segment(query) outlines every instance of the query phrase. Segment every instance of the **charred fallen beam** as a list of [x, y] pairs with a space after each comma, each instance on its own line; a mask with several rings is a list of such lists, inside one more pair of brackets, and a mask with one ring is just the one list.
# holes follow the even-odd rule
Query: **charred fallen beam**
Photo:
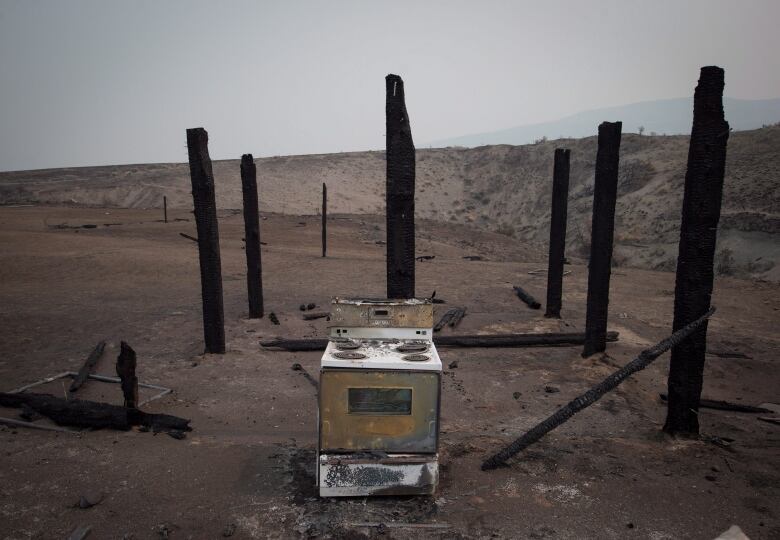
[[305, 320], [313, 320], [330, 317], [328, 316], [331, 315], [327, 312], [313, 312], [309, 313], [304, 313], [302, 316], [304, 321]]
[[211, 162], [208, 151], [208, 134], [204, 128], [193, 128], [186, 131], [193, 200], [198, 239], [205, 352], [221, 354], [225, 352], [225, 339], [221, 263], [218, 224], [216, 209], [214, 179]]
[[[722, 199], [729, 124], [725, 121], [723, 108], [724, 70], [718, 67], [703, 67], [694, 95], [694, 108], [683, 199], [676, 279], [673, 330], [683, 327], [709, 306], [713, 287], [713, 266]], [[692, 337], [672, 350], [668, 381], [669, 402], [664, 430], [671, 434], [699, 435], [698, 411], [702, 387], [708, 325], [703, 324]]]
[[604, 337], [607, 327], [611, 265], [613, 249], [615, 212], [617, 193], [619, 158], [622, 122], [603, 122], [598, 129], [598, 147], [596, 159], [590, 252], [586, 309], [586, 339], [581, 356], [586, 357], [606, 349], [606, 341]]
[[447, 325], [453, 328], [458, 326], [463, 318], [465, 317], [466, 311], [466, 307], [462, 308], [456, 308], [456, 312], [450, 320]]
[[90, 354], [85, 362], [73, 380], [68, 390], [68, 395], [71, 396], [86, 382], [90, 374], [94, 369], [98, 361], [102, 356], [105, 348], [106, 342], [101, 340], [96, 346]]
[[[699, 407], [719, 410], [748, 413], [769, 413], [773, 412], [772, 410], [760, 407], [734, 403], [726, 401], [705, 399], [703, 398], [699, 400]], [[668, 403], [668, 395], [662, 392], [659, 396], [663, 402]]]
[[262, 268], [258, 197], [255, 163], [252, 154], [244, 154], [241, 159], [240, 171], [241, 175], [245, 231], [244, 240], [246, 244], [245, 250], [247, 269], [247, 286], [249, 318], [262, 318], [264, 314], [262, 278]]
[[133, 426], [144, 426], [156, 431], [191, 431], [190, 420], [170, 415], [146, 413], [142, 411], [116, 405], [76, 399], [67, 400], [47, 394], [27, 393], [0, 393], [0, 407], [19, 408], [25, 405], [59, 425], [83, 428], [102, 429], [129, 430]]
[[535, 298], [519, 286], [512, 286], [518, 298], [528, 305], [532, 309], [538, 309], [542, 306]]
[[[437, 347], [469, 348], [514, 347], [545, 347], [583, 345], [585, 337], [584, 333], [550, 333], [548, 334], [504, 334], [482, 335], [459, 335], [435, 336], [433, 340]], [[283, 350], [293, 352], [325, 350], [329, 340], [324, 338], [294, 339], [276, 338], [271, 340], [261, 341], [260, 345], [266, 348]], [[618, 341], [618, 332], [608, 332], [606, 336], [607, 341]]]
[[560, 313], [562, 301], [562, 287], [564, 271], [569, 176], [570, 164], [570, 150], [557, 148], [554, 154], [554, 164], [549, 248], [546, 310], [545, 317], [554, 318], [560, 318]]
[[452, 320], [456, 313], [458, 308], [451, 308], [446, 311], [439, 320], [434, 324], [433, 329], [434, 332], [438, 332]]
[[415, 152], [408, 115], [405, 103], [404, 83], [400, 76], [391, 74], [386, 76], [386, 231], [387, 299], [407, 299], [415, 297], [415, 224], [414, 220], [415, 204]]
[[481, 470], [490, 470], [504, 465], [506, 461], [541, 438], [545, 435], [565, 422], [575, 414], [596, 402], [608, 392], [615, 388], [631, 375], [645, 368], [662, 354], [691, 336], [715, 311], [714, 307], [686, 326], [678, 330], [671, 335], [654, 346], [641, 352], [637, 357], [586, 392], [559, 409], [553, 414], [500, 451], [483, 462]]
[[196, 243], [198, 243], [198, 238], [192, 236], [185, 233], [181, 233], [180, 231], [179, 235]]

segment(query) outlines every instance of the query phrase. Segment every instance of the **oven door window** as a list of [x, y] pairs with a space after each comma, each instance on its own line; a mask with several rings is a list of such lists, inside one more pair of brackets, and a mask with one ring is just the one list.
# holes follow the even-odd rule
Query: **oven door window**
[[348, 414], [382, 415], [412, 415], [412, 388], [348, 388]]

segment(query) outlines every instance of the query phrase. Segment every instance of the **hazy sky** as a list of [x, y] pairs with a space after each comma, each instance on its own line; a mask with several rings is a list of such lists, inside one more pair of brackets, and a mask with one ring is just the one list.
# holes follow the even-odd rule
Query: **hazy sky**
[[203, 126], [209, 131], [213, 159], [236, 158], [248, 152], [261, 156], [384, 148], [384, 75], [395, 72], [404, 78], [413, 136], [418, 147], [432, 140], [555, 119], [587, 109], [692, 94], [701, 65], [716, 64], [726, 69], [727, 96], [750, 99], [780, 97], [780, 1], [629, 1], [370, 1], [224, 1], [0, 0], [0, 170], [103, 164], [186, 161], [185, 128]]

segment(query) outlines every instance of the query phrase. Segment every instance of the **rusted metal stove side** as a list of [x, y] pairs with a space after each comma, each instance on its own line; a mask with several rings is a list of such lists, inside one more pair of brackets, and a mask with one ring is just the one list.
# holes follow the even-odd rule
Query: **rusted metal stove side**
[[433, 309], [430, 301], [412, 299], [402, 300], [336, 299], [332, 303], [330, 341], [321, 360], [319, 408], [318, 483], [321, 496], [346, 496], [432, 494], [438, 482], [438, 446], [441, 375], [441, 362], [432, 339]]

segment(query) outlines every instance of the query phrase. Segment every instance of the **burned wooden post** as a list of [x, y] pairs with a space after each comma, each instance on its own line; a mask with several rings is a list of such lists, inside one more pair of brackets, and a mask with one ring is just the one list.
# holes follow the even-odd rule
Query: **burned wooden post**
[[198, 240], [202, 296], [205, 347], [206, 353], [225, 353], [225, 342], [221, 264], [218, 226], [216, 210], [214, 180], [211, 162], [208, 152], [208, 134], [204, 128], [187, 129], [187, 143]]
[[326, 235], [327, 229], [327, 187], [324, 182], [322, 185], [322, 258], [326, 257], [327, 245], [327, 239]]
[[245, 231], [247, 274], [247, 284], [249, 311], [249, 318], [262, 318], [264, 314], [262, 280], [262, 267], [260, 241], [258, 198], [256, 175], [256, 166], [252, 154], [244, 154], [241, 159], [240, 169], [242, 186]]
[[138, 380], [136, 374], [136, 353], [126, 342], [122, 341], [120, 345], [120, 353], [117, 359], [116, 366], [116, 371], [121, 381], [121, 387], [124, 398], [124, 406], [133, 409], [137, 408], [138, 400]]
[[554, 154], [554, 163], [552, 201], [548, 263], [548, 273], [546, 311], [545, 316], [552, 318], [560, 318], [562, 299], [562, 286], [565, 256], [565, 246], [567, 222], [567, 211], [569, 176], [570, 150], [557, 148]]
[[163, 196], [164, 217], [164, 223], [168, 223], [167, 210], [167, 196]]
[[415, 166], [415, 152], [408, 115], [406, 111], [403, 82], [400, 76], [391, 74], [386, 77], [386, 178], [387, 298], [396, 299], [414, 298], [415, 292], [415, 228], [414, 224]]
[[71, 398], [75, 392], [79, 390], [81, 386], [85, 383], [94, 369], [97, 363], [102, 356], [106, 345], [106, 341], [100, 341], [90, 354], [87, 359], [74, 378], [68, 390], [68, 398]]
[[[724, 70], [714, 66], [702, 67], [694, 98], [693, 124], [690, 141], [682, 209], [682, 217], [676, 280], [673, 330], [682, 328], [696, 318], [698, 314], [709, 308], [713, 286], [713, 264], [721, 206], [729, 125], [725, 120], [722, 99], [724, 87]], [[686, 340], [676, 345], [672, 350], [668, 384], [668, 410], [664, 431], [674, 434], [695, 435], [699, 432], [698, 411], [701, 397], [708, 325], [704, 324]]]
[[598, 145], [595, 175], [591, 241], [589, 265], [585, 341], [582, 356], [586, 357], [606, 349], [606, 338], [610, 281], [614, 231], [614, 220], [617, 192], [619, 157], [622, 122], [604, 122], [599, 126]]

